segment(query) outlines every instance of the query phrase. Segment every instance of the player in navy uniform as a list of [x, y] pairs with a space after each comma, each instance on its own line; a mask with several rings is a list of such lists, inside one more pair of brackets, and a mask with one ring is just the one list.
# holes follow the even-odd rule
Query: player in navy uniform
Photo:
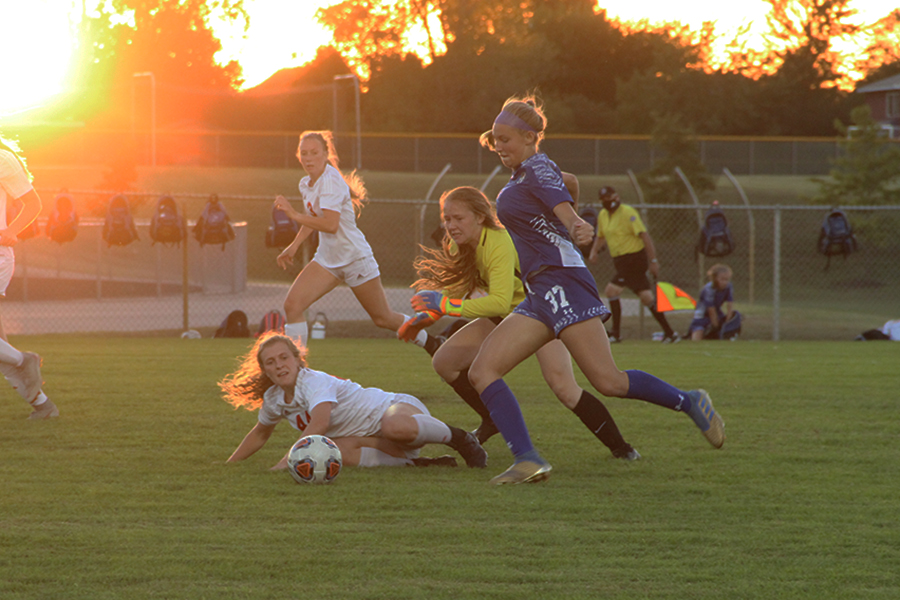
[[[511, 235], [519, 257], [526, 298], [488, 335], [470, 369], [469, 377], [515, 457], [514, 465], [491, 480], [495, 484], [519, 483], [545, 480], [552, 469], [533, 446], [516, 398], [502, 377], [552, 339], [560, 338], [594, 388], [605, 396], [636, 398], [689, 414], [713, 446], [721, 447], [724, 442], [723, 420], [714, 410], [708, 394], [704, 390], [682, 391], [651, 375], [638, 370], [620, 371], [615, 364], [603, 323], [610, 313], [601, 301], [595, 283], [576, 246], [591, 243], [594, 229], [577, 215], [556, 164], [538, 150], [547, 122], [534, 97], [508, 99], [489, 132], [482, 134], [481, 143], [495, 152], [513, 175], [497, 197], [497, 216]], [[426, 308], [439, 311], [440, 305]]]

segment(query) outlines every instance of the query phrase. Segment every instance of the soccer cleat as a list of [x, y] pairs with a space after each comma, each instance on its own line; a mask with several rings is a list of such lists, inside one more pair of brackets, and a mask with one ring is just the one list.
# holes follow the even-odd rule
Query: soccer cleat
[[632, 461], [637, 460], [641, 458], [641, 456], [636, 449], [634, 449], [631, 445], [626, 443], [625, 445], [612, 451], [613, 456], [618, 459], [622, 459], [628, 461]]
[[620, 335], [615, 335], [609, 334], [611, 335], [608, 335], [609, 342], [612, 344], [616, 343], [620, 343], [624, 340], [623, 339]]
[[482, 422], [479, 426], [473, 433], [480, 444], [484, 444], [486, 441], [499, 432], [499, 431], [493, 421], [488, 420]]
[[36, 407], [34, 411], [26, 418], [30, 420], [41, 420], [59, 417], [59, 411], [55, 404], [48, 398], [46, 401]]
[[662, 341], [663, 344], [675, 344], [679, 343], [682, 339], [681, 335], [677, 332], [673, 332], [672, 336], [665, 336]]
[[412, 459], [413, 466], [418, 467], [427, 467], [431, 466], [444, 467], [458, 467], [457, 459], [449, 454], [437, 457], [421, 457]]
[[724, 427], [724, 423], [720, 415], [715, 411], [709, 395], [706, 391], [702, 389], [689, 391], [688, 394], [691, 400], [691, 407], [688, 414], [694, 421], [708, 441], [716, 448], [721, 448], [725, 440]]
[[38, 354], [31, 352], [22, 352], [23, 356], [23, 362], [18, 368], [18, 373], [21, 378], [23, 386], [21, 392], [23, 396], [27, 401], [31, 402], [37, 397], [41, 390], [42, 384], [41, 365], [42, 359]]
[[547, 480], [552, 469], [551, 464], [544, 462], [537, 462], [529, 460], [523, 460], [515, 463], [504, 472], [490, 480], [491, 485], [498, 485], [528, 483], [535, 483]]
[[471, 468], [485, 468], [487, 464], [488, 455], [475, 436], [467, 431], [465, 436], [459, 444], [451, 444], [451, 447], [459, 453], [465, 461], [467, 466]]

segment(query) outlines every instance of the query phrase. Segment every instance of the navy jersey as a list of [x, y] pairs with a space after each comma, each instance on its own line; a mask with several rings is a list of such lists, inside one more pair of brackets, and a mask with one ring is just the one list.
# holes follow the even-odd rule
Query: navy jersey
[[563, 202], [574, 202], [564, 184], [560, 170], [555, 163], [542, 153], [538, 153], [525, 160], [516, 170], [510, 180], [498, 195], [496, 204], [498, 217], [512, 237], [519, 259], [523, 280], [546, 267], [585, 267], [582, 256], [570, 238], [566, 228], [553, 212], [553, 208]]
[[702, 288], [696, 305], [694, 319], [701, 319], [708, 316], [707, 312], [709, 308], [714, 307], [720, 319], [724, 318], [724, 312], [720, 309], [725, 302], [733, 302], [733, 286], [730, 282], [727, 287], [723, 289], [716, 289], [712, 282], [708, 282]]

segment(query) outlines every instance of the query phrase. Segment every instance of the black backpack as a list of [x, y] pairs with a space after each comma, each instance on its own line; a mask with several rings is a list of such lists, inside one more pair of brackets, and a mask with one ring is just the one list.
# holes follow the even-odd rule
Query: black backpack
[[225, 208], [219, 201], [217, 194], [212, 194], [193, 230], [194, 235], [201, 246], [209, 244], [221, 244], [223, 252], [226, 243], [234, 239], [235, 235]]
[[695, 252], [708, 257], [723, 257], [732, 253], [734, 247], [729, 227], [724, 213], [718, 206], [717, 202], [713, 202], [713, 204], [704, 216], [704, 224], [701, 229], [699, 238]]
[[48, 218], [45, 231], [48, 237], [52, 240], [60, 244], [73, 241], [77, 235], [78, 217], [74, 209], [74, 205], [71, 196], [62, 194], [56, 197], [54, 209]]
[[818, 251], [828, 257], [825, 268], [827, 271], [831, 256], [840, 255], [846, 256], [857, 250], [857, 241], [846, 214], [842, 210], [834, 209], [827, 214], [821, 227], [818, 243]]
[[250, 337], [250, 332], [248, 326], [248, 319], [246, 314], [240, 310], [234, 310], [229, 314], [216, 331], [214, 335], [215, 338], [223, 338]]
[[266, 247], [271, 248], [283, 248], [291, 244], [295, 238], [299, 230], [299, 225], [283, 211], [273, 206], [271, 219], [271, 223], [266, 233], [265, 242]]
[[154, 243], [159, 242], [165, 244], [176, 244], [180, 245], [185, 236], [185, 227], [176, 202], [171, 196], [165, 195], [158, 199], [156, 210], [152, 218], [150, 228], [150, 236]]
[[116, 195], [110, 199], [104, 223], [102, 236], [109, 246], [126, 246], [139, 239], [127, 199], [122, 195]]

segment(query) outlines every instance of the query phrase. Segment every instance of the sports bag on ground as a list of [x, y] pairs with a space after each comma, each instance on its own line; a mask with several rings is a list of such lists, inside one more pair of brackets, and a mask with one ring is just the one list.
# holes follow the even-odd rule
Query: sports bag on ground
[[257, 338], [267, 332], [273, 332], [281, 334], [284, 334], [284, 328], [286, 320], [280, 311], [276, 310], [271, 310], [262, 317], [256, 336]]
[[104, 224], [102, 236], [109, 246], [126, 246], [139, 239], [127, 199], [122, 195], [116, 195], [110, 199]]
[[46, 234], [52, 240], [60, 244], [74, 240], [77, 234], [78, 219], [71, 196], [63, 194], [56, 197], [55, 202], [54, 209], [49, 216], [46, 228]]
[[221, 244], [224, 252], [225, 244], [235, 238], [235, 234], [224, 206], [220, 203], [216, 194], [212, 194], [194, 228], [193, 232], [195, 237], [201, 246]]
[[299, 230], [299, 225], [283, 211], [273, 206], [271, 219], [271, 223], [266, 233], [265, 242], [267, 248], [283, 248], [291, 244], [295, 238]]
[[825, 268], [827, 270], [830, 264], [830, 257], [841, 254], [845, 257], [857, 249], [857, 241], [846, 214], [842, 210], [834, 209], [827, 214], [821, 227], [818, 242], [818, 251], [828, 257]]
[[215, 338], [225, 338], [246, 337], [250, 336], [247, 316], [242, 310], [234, 310], [229, 314], [216, 331], [214, 335]]
[[152, 218], [150, 228], [150, 235], [154, 244], [157, 242], [165, 244], [176, 244], [180, 245], [185, 236], [185, 227], [176, 202], [171, 196], [165, 195], [158, 199], [156, 210]]
[[724, 213], [716, 201], [704, 215], [704, 224], [701, 230], [696, 249], [698, 253], [708, 257], [723, 257], [732, 253], [734, 247], [729, 227]]

